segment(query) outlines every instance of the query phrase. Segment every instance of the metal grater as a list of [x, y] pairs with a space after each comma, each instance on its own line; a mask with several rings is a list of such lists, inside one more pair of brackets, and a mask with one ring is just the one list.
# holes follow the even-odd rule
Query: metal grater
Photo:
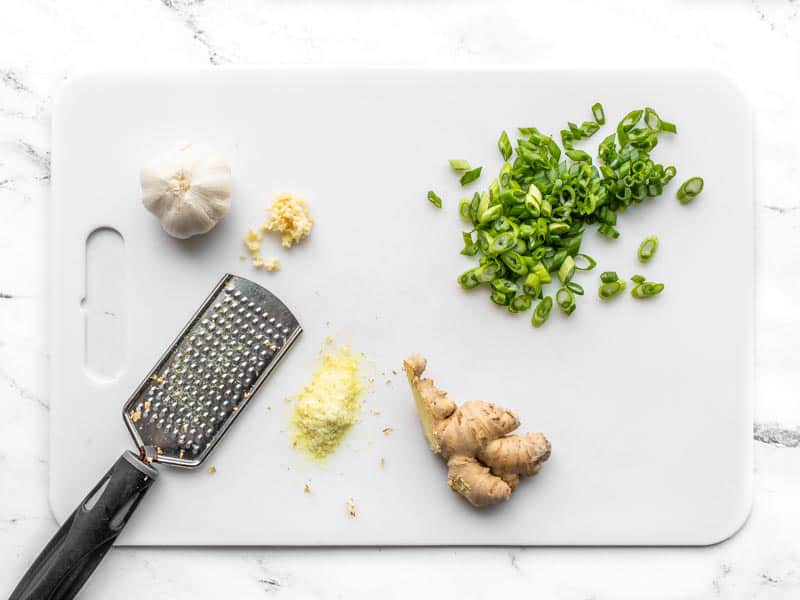
[[302, 330], [296, 318], [280, 300], [264, 288], [244, 278], [226, 275], [126, 403], [123, 411], [125, 422], [144, 460], [186, 467], [195, 467], [202, 463], [269, 375]]
[[139, 457], [126, 450], [75, 509], [34, 562], [13, 592], [10, 600], [70, 600], [75, 597], [114, 542], [143, 497], [159, 476], [153, 462], [196, 468], [208, 455], [301, 333], [300, 325], [288, 308], [271, 293], [253, 282], [229, 274], [224, 276], [125, 405], [123, 414], [125, 422], [139, 449]]

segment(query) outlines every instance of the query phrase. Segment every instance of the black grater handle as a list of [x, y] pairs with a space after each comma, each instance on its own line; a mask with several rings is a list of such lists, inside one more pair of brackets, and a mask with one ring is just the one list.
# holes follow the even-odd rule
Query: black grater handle
[[114, 464], [64, 523], [37, 558], [13, 592], [9, 600], [69, 600], [74, 598], [117, 538], [141, 499], [159, 474], [152, 466], [146, 464], [130, 451], [126, 451]]

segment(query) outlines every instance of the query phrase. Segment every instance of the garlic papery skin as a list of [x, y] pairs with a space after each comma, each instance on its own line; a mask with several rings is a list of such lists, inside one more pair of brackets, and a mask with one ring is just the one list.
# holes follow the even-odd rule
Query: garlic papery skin
[[140, 174], [143, 205], [158, 218], [164, 230], [171, 236], [182, 239], [208, 232], [225, 217], [230, 207], [231, 195], [231, 168], [221, 156], [205, 144], [183, 144], [142, 164]]

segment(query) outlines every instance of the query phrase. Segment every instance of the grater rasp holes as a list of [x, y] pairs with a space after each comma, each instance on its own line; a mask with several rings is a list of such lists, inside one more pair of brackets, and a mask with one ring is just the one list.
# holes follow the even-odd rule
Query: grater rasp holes
[[[172, 353], [165, 357], [139, 392], [128, 414], [145, 445], [154, 447], [160, 456], [181, 460], [193, 461], [212, 444], [220, 431], [246, 401], [259, 378], [291, 335], [296, 335], [297, 322], [284, 323], [233, 285], [226, 285], [177, 342]], [[280, 305], [290, 317], [291, 313]]]

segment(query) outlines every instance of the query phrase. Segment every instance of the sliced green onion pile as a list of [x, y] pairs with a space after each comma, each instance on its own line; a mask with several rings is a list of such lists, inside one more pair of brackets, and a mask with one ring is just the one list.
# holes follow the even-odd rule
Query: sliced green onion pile
[[[543, 288], [556, 279], [560, 285], [555, 295], [555, 303], [567, 315], [576, 309], [575, 296], [583, 294], [583, 287], [571, 280], [580, 272], [594, 269], [596, 260], [580, 252], [584, 231], [595, 225], [599, 234], [611, 239], [618, 238], [617, 215], [648, 198], [659, 196], [677, 172], [675, 167], [658, 164], [650, 157], [662, 134], [677, 132], [675, 125], [664, 120], [651, 108], [638, 109], [627, 114], [618, 124], [615, 132], [602, 139], [597, 146], [597, 163], [587, 151], [575, 147], [576, 143], [592, 137], [607, 120], [602, 105], [596, 102], [591, 108], [593, 120], [569, 124], [560, 131], [561, 144], [533, 127], [520, 128], [514, 146], [504, 130], [496, 145], [506, 163], [484, 191], [477, 192], [459, 202], [459, 213], [472, 229], [463, 233], [463, 254], [477, 257], [478, 264], [458, 277], [459, 284], [468, 290], [489, 283], [492, 301], [514, 312], [523, 312], [534, 306], [532, 324], [539, 328], [547, 319], [554, 303]], [[615, 275], [602, 280], [599, 296], [607, 300], [625, 290], [627, 284]], [[482, 168], [470, 169], [467, 161], [450, 161], [451, 167], [459, 173], [461, 185], [466, 185], [480, 177]], [[659, 285], [644, 282], [634, 287], [635, 297], [648, 297], [660, 292]], [[695, 197], [702, 189], [702, 179], [692, 178], [681, 186], [685, 197]], [[638, 252], [644, 263], [651, 258], [657, 247], [657, 239], [648, 238]]]

